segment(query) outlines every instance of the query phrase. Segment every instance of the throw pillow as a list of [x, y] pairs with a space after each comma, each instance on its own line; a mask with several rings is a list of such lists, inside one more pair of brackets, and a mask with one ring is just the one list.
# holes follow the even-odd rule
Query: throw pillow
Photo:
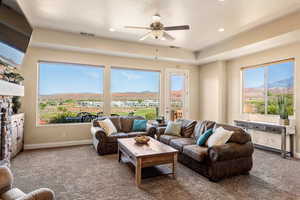
[[184, 137], [188, 137], [187, 138], [191, 137], [194, 131], [195, 127], [197, 123], [196, 121], [192, 121], [186, 124], [183, 124], [181, 131], [181, 135]]
[[181, 123], [179, 122], [175, 122], [169, 121], [165, 131], [165, 134], [168, 135], [181, 136]]
[[207, 146], [210, 147], [214, 146], [215, 145], [223, 145], [229, 140], [231, 136], [234, 132], [232, 131], [228, 131], [223, 128], [224, 127], [220, 127], [215, 130], [214, 134], [213, 134], [208, 138], [207, 142]]
[[196, 143], [197, 145], [201, 146], [205, 144], [208, 139], [213, 133], [213, 129], [210, 129], [208, 130], [203, 134], [199, 137]]
[[99, 126], [104, 129], [105, 132], [107, 136], [109, 136], [114, 133], [117, 133], [117, 129], [116, 128], [112, 122], [108, 117], [107, 119], [100, 121], [98, 121]]
[[139, 120], [135, 119], [133, 122], [133, 126], [132, 130], [133, 132], [146, 131], [147, 127], [147, 120]]

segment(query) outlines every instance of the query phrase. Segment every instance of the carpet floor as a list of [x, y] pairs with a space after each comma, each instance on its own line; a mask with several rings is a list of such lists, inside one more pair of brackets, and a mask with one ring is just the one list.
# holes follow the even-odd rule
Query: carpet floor
[[40, 187], [48, 187], [54, 190], [58, 200], [179, 200], [220, 199], [225, 200], [230, 199], [262, 199], [271, 200], [300, 199], [300, 161], [283, 159], [279, 155], [257, 150], [255, 150], [254, 157], [254, 166], [250, 174], [229, 178], [217, 183], [210, 182], [209, 180], [181, 164], [177, 164], [177, 174], [176, 179], [166, 176], [143, 179], [141, 187], [137, 188], [134, 182], [134, 171], [126, 164], [117, 162], [117, 155], [98, 156], [92, 146], [80, 146], [76, 147], [60, 148], [43, 150], [25, 151], [12, 160], [12, 168], [15, 178], [14, 186], [19, 188], [25, 192], [29, 192]]

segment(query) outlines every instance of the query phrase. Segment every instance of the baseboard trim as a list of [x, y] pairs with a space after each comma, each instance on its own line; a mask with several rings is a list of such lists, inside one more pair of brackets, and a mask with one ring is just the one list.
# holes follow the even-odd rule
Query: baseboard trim
[[65, 147], [71, 146], [84, 145], [92, 144], [92, 140], [77, 140], [75, 141], [69, 141], [63, 142], [49, 143], [31, 144], [25, 144], [24, 146], [24, 150], [41, 149], [48, 148]]

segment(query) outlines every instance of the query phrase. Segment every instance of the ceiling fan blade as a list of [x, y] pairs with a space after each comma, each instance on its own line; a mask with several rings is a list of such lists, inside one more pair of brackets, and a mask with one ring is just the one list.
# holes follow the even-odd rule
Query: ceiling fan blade
[[124, 26], [124, 28], [133, 29], [140, 29], [147, 30], [151, 30], [151, 28], [147, 27], [131, 26]]
[[175, 38], [169, 34], [165, 32], [163, 33], [163, 37], [167, 39], [167, 40], [171, 40], [171, 41], [175, 40]]
[[164, 30], [167, 31], [183, 30], [189, 30], [190, 28], [190, 26], [188, 25], [184, 25], [180, 26], [174, 26], [164, 27]]
[[142, 36], [139, 40], [142, 41], [149, 37], [152, 33], [152, 31], [149, 32]]

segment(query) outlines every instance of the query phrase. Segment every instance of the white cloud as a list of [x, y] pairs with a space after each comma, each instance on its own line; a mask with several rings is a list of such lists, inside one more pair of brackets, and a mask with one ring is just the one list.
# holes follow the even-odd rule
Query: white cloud
[[123, 72], [122, 73], [123, 77], [124, 76], [129, 80], [135, 80], [140, 79], [143, 77], [141, 76], [133, 73]]

